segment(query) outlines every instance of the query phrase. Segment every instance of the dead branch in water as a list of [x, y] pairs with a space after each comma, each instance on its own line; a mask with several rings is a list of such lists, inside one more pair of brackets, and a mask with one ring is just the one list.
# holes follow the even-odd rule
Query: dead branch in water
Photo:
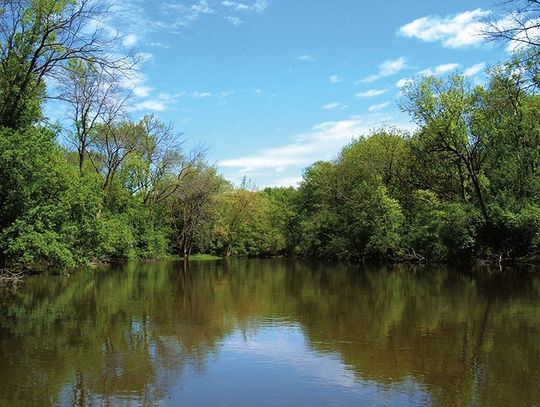
[[0, 290], [6, 289], [12, 289], [16, 288], [19, 284], [23, 282], [26, 273], [20, 271], [16, 272], [5, 269], [0, 269]]

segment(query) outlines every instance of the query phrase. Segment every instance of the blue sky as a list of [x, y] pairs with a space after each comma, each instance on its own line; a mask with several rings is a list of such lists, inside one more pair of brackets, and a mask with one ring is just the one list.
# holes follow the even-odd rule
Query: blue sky
[[399, 86], [409, 78], [426, 73], [444, 75], [456, 70], [467, 74], [473, 82], [483, 80], [482, 68], [506, 59], [509, 53], [503, 45], [486, 44], [478, 34], [484, 18], [496, 7], [494, 1], [434, 1], [284, 0], [162, 0], [158, 1], [114, 0], [108, 23], [123, 36], [123, 45], [144, 55], [145, 61], [133, 83], [135, 98], [130, 107], [135, 118], [147, 113], [156, 113], [166, 121], [172, 121], [191, 146], [201, 142], [207, 147], [210, 162], [217, 163], [226, 178], [237, 183], [245, 176], [253, 180], [257, 186], [294, 185], [300, 180], [303, 168], [316, 160], [332, 158], [350, 140], [384, 124], [412, 129], [408, 117], [399, 111], [397, 104], [400, 95]]

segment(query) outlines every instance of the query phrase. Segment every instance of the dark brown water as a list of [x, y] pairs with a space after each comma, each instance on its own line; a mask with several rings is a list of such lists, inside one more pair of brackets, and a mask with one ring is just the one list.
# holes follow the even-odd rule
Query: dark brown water
[[210, 262], [138, 264], [80, 273], [68, 277], [43, 275], [31, 278], [17, 293], [0, 293], [0, 405], [13, 406], [70, 405], [85, 406], [163, 405], [168, 406], [528, 406], [540, 406], [540, 276], [532, 272], [506, 275], [401, 267], [367, 267], [279, 260]]

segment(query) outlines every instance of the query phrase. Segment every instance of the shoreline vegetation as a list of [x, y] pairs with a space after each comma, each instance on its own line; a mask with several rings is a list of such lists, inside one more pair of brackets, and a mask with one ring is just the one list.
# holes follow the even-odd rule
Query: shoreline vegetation
[[[137, 53], [118, 57], [117, 38], [109, 38], [103, 30], [92, 31], [87, 28], [106, 11], [91, 1], [60, 2], [46, 0], [11, 2], [0, 13], [0, 260], [0, 278], [52, 268], [67, 270], [91, 264], [133, 259], [158, 259], [174, 256], [213, 260], [214, 256], [294, 256], [323, 259], [372, 260], [471, 264], [479, 262], [497, 266], [525, 259], [540, 261], [540, 53], [533, 42], [516, 50], [510, 59], [488, 69], [485, 84], [471, 83], [464, 75], [416, 77], [401, 89], [400, 107], [417, 126], [414, 132], [384, 126], [352, 140], [332, 161], [319, 161], [306, 168], [299, 187], [257, 189], [247, 180], [237, 187], [223, 178], [216, 167], [209, 164], [201, 147], [185, 152], [179, 132], [153, 114], [135, 121], [129, 114], [131, 88], [125, 86], [125, 79], [137, 73]], [[62, 102], [67, 110], [64, 123], [52, 123], [43, 115], [43, 105], [50, 97]]]

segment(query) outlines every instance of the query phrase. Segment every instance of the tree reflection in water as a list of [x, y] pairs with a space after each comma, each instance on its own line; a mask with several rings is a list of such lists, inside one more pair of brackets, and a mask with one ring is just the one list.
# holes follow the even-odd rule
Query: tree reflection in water
[[401, 404], [430, 404], [444, 406], [487, 406], [532, 405], [540, 399], [540, 279], [533, 272], [514, 272], [510, 274], [466, 273], [443, 269], [413, 268], [408, 266], [374, 267], [281, 260], [231, 260], [213, 262], [130, 264], [63, 277], [42, 275], [30, 278], [24, 287], [13, 293], [3, 293], [0, 302], [0, 405], [68, 405], [165, 404], [180, 400], [188, 403], [209, 402], [254, 405], [266, 393], [268, 404], [300, 404], [315, 400], [345, 404], [368, 400], [375, 405], [398, 399]]

